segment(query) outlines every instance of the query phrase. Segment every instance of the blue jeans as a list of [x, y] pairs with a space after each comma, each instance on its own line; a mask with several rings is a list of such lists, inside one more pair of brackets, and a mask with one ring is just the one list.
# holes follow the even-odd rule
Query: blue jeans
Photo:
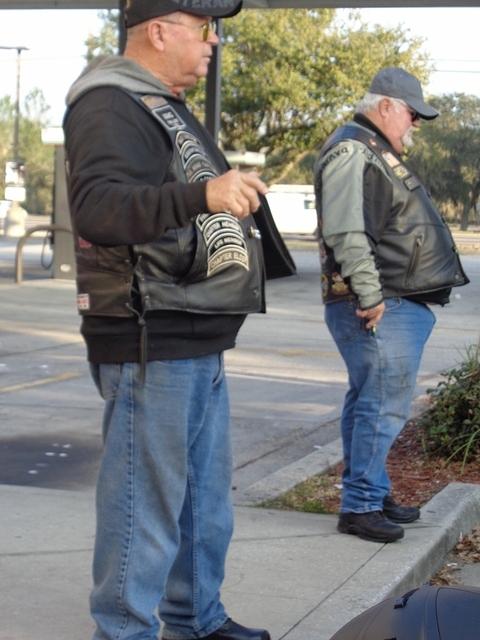
[[91, 612], [97, 626], [93, 640], [156, 640], [160, 625], [157, 615], [165, 622], [163, 636], [172, 639], [196, 638], [210, 634], [228, 619], [218, 593], [224, 577], [225, 558], [233, 528], [233, 513], [230, 496], [232, 463], [229, 429], [229, 407], [222, 353], [197, 358], [147, 363], [144, 385], [139, 382], [139, 366], [133, 363], [92, 366], [92, 374], [105, 403], [103, 430], [104, 450], [97, 486], [97, 525], [93, 567], [94, 586], [91, 595]]
[[325, 321], [348, 369], [349, 386], [345, 399], [341, 420], [341, 429], [344, 457], [343, 488], [342, 492], [341, 511], [361, 513], [383, 509], [383, 499], [390, 491], [390, 482], [386, 468], [387, 455], [395, 439], [408, 419], [418, 371], [424, 346], [435, 323], [435, 316], [428, 307], [402, 298], [394, 298], [385, 300], [386, 310], [374, 336], [365, 330], [365, 321], [355, 315], [356, 305], [352, 300], [327, 304], [325, 308]]

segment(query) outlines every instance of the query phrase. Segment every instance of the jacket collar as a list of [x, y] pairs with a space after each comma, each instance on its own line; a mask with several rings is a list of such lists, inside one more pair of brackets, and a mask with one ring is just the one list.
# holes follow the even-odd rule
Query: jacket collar
[[391, 144], [387, 137], [383, 133], [372, 121], [363, 114], [357, 113], [353, 116], [353, 121], [362, 126], [367, 128], [371, 130], [384, 140], [390, 147]]

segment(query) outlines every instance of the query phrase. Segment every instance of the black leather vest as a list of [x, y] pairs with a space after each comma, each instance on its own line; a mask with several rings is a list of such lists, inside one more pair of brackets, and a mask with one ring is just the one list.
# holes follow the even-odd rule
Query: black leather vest
[[[377, 245], [373, 248], [377, 269], [379, 270], [384, 297], [415, 297], [434, 292], [469, 283], [463, 270], [451, 232], [420, 181], [405, 165], [391, 147], [380, 136], [354, 125], [345, 125], [334, 132], [326, 142], [320, 153], [316, 190], [321, 193], [322, 160], [330, 149], [344, 140], [357, 140], [363, 143], [381, 162], [393, 186], [392, 213]], [[335, 261], [332, 250], [321, 241], [322, 273], [324, 302], [331, 302], [354, 297], [348, 283], [339, 276], [341, 269]], [[317, 197], [317, 207], [319, 215], [319, 226], [321, 229], [321, 197]]]
[[[241, 222], [228, 213], [208, 214], [197, 215], [190, 226], [167, 231], [158, 241], [139, 245], [108, 247], [95, 246], [76, 237], [78, 308], [82, 315], [127, 317], [134, 315], [143, 316], [147, 311], [170, 310], [212, 314], [241, 314], [264, 311], [264, 271], [260, 235], [251, 216]], [[178, 181], [193, 182], [210, 179], [222, 173], [221, 169], [215, 165], [195, 133], [179, 115], [170, 101], [160, 96], [139, 96], [129, 93], [131, 97], [157, 120], [170, 139], [174, 151], [170, 170]], [[139, 292], [140, 306], [132, 300], [132, 288], [135, 282]]]

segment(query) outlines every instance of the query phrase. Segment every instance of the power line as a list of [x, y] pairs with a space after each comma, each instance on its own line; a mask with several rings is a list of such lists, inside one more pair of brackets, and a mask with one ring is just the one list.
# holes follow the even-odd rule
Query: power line
[[434, 69], [433, 72], [436, 73], [449, 73], [470, 74], [480, 74], [480, 69], [478, 70], [465, 70], [445, 69]]
[[480, 59], [465, 59], [445, 58], [438, 58], [434, 57], [430, 59], [433, 61], [442, 62], [456, 62], [471, 63], [475, 63], [480, 62]]
[[[29, 56], [22, 59], [22, 63], [25, 64], [43, 62], [61, 62], [65, 60], [74, 60], [85, 59], [85, 55], [83, 54], [72, 56], [62, 56], [60, 57], [56, 56], [46, 57], [35, 57]], [[0, 57], [0, 64], [6, 64], [11, 62], [11, 59], [4, 58]]]

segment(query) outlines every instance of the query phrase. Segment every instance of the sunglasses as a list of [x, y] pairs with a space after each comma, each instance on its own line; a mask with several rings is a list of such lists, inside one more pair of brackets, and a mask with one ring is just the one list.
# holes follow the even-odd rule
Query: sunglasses
[[420, 117], [418, 113], [413, 109], [407, 105], [406, 107], [410, 115], [412, 123], [419, 119]]
[[197, 30], [201, 30], [201, 38], [203, 42], [207, 42], [211, 34], [216, 34], [217, 30], [217, 25], [216, 21], [211, 20], [199, 25], [194, 26], [185, 24], [181, 22], [174, 21], [162, 19], [157, 22], [162, 22], [170, 24], [174, 24], [180, 26], [190, 29]]
[[397, 98], [393, 99], [393, 101], [404, 107], [408, 112], [410, 116], [411, 120], [412, 123], [420, 119], [420, 116], [417, 111], [412, 108], [404, 101]]

